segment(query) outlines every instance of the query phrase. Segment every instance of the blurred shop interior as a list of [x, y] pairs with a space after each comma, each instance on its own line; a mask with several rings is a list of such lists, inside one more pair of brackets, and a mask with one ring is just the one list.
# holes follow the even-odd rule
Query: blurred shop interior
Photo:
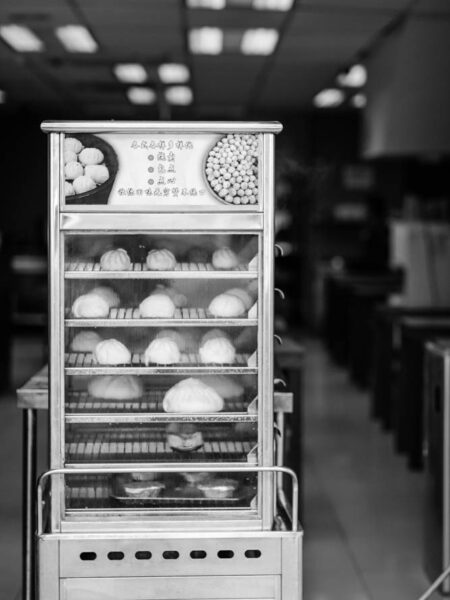
[[[450, 534], [442, 528], [450, 507], [443, 498], [443, 464], [448, 466], [450, 444], [442, 424], [450, 402], [447, 364], [450, 350], [450, 0], [131, 0], [112, 4], [105, 0], [3, 0], [0, 4], [0, 102], [2, 197], [0, 204], [0, 355], [0, 477], [0, 599], [20, 598], [22, 414], [16, 407], [16, 392], [48, 359], [47, 198], [47, 138], [39, 128], [43, 119], [281, 121], [284, 130], [276, 139], [276, 289], [275, 331], [284, 343], [274, 351], [300, 409], [297, 422], [290, 423], [290, 465], [298, 472], [302, 487], [301, 523], [305, 530], [304, 600], [414, 600], [444, 568], [441, 549], [450, 542]], [[46, 413], [38, 412], [39, 471], [46, 467]]]

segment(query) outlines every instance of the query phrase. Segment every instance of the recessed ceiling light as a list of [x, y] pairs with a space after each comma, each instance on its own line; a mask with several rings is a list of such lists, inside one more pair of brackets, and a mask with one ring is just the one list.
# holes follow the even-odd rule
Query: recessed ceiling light
[[261, 10], [283, 11], [287, 11], [291, 9], [294, 3], [294, 0], [252, 0], [252, 6], [254, 9]]
[[87, 28], [80, 25], [67, 25], [56, 28], [56, 35], [67, 51], [75, 53], [95, 53], [98, 49], [97, 43]]
[[199, 54], [217, 55], [221, 53], [223, 48], [223, 32], [221, 29], [214, 27], [200, 27], [202, 28], [191, 29], [189, 33], [189, 46], [192, 53]]
[[147, 82], [147, 73], [145, 69], [141, 64], [135, 63], [122, 63], [114, 66], [113, 70], [115, 75], [118, 80], [124, 83], [135, 83], [139, 84]]
[[44, 50], [44, 44], [41, 39], [37, 37], [33, 31], [27, 27], [20, 25], [10, 24], [0, 26], [0, 35], [7, 44], [16, 51], [23, 52], [40, 52]]
[[189, 70], [184, 64], [170, 63], [159, 65], [158, 70], [158, 74], [161, 81], [166, 84], [179, 83], [184, 83], [188, 81], [190, 76]]
[[364, 86], [367, 80], [367, 71], [365, 66], [360, 64], [355, 64], [345, 72], [341, 73], [337, 77], [337, 83], [342, 86], [356, 88]]
[[165, 97], [167, 101], [171, 104], [178, 105], [187, 105], [191, 104], [193, 99], [193, 95], [192, 91], [189, 87], [185, 86], [173, 86], [166, 89], [165, 93]]
[[199, 8], [215, 10], [219, 10], [224, 9], [226, 4], [226, 0], [187, 0], [187, 4], [188, 8]]
[[248, 55], [270, 55], [275, 50], [279, 35], [277, 29], [260, 28], [255, 29], [249, 29], [244, 32], [241, 42], [241, 53]]
[[155, 103], [156, 99], [156, 94], [154, 90], [150, 88], [144, 87], [136, 87], [134, 86], [127, 89], [127, 96], [130, 102], [134, 104], [141, 105], [149, 105]]
[[336, 107], [342, 104], [345, 98], [344, 94], [341, 90], [333, 88], [328, 88], [330, 89], [325, 89], [320, 92], [314, 97], [313, 102], [314, 105], [319, 108], [327, 108]]
[[361, 93], [358, 93], [353, 96], [350, 101], [352, 105], [353, 106], [360, 109], [365, 107], [367, 103], [367, 99], [365, 95]]

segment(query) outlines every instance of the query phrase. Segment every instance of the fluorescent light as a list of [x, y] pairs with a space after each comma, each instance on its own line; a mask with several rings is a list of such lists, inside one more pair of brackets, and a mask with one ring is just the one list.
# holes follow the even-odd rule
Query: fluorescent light
[[226, 4], [226, 0], [187, 0], [187, 4], [188, 8], [199, 8], [215, 10], [219, 10], [224, 9]]
[[367, 99], [365, 95], [361, 93], [358, 93], [353, 96], [350, 101], [353, 107], [358, 108], [363, 108], [365, 107], [367, 103]]
[[166, 89], [165, 94], [166, 99], [170, 104], [179, 105], [187, 105], [191, 103], [193, 99], [193, 95], [191, 89], [186, 86], [173, 86]]
[[192, 53], [199, 54], [217, 55], [221, 53], [223, 48], [223, 32], [221, 29], [214, 27], [200, 27], [202, 28], [191, 29], [189, 33], [189, 46]]
[[148, 105], [153, 104], [156, 100], [156, 93], [151, 88], [143, 87], [136, 87], [134, 86], [127, 89], [127, 96], [130, 102], [134, 104], [141, 105]]
[[135, 83], [139, 84], [143, 83], [147, 81], [147, 73], [145, 69], [141, 64], [135, 63], [122, 63], [114, 66], [113, 70], [115, 75], [118, 80], [124, 83]]
[[269, 55], [275, 50], [279, 35], [277, 30], [274, 29], [258, 28], [256, 29], [249, 29], [244, 32], [241, 42], [241, 53], [248, 55]]
[[341, 90], [333, 88], [323, 90], [316, 95], [313, 100], [314, 105], [319, 108], [327, 108], [336, 107], [342, 104], [345, 98], [344, 94]]
[[259, 10], [285, 11], [287, 11], [291, 9], [294, 3], [294, 0], [252, 0], [252, 8]]
[[189, 70], [184, 64], [170, 63], [159, 65], [158, 70], [158, 74], [161, 81], [166, 84], [179, 83], [184, 83], [188, 81], [190, 76]]
[[0, 26], [0, 35], [7, 44], [15, 50], [21, 52], [40, 52], [44, 50], [44, 45], [41, 39], [37, 37], [33, 31], [27, 27], [20, 25], [11, 24], [9, 25], [4, 25]]
[[95, 53], [98, 49], [98, 45], [87, 28], [80, 25], [67, 25], [56, 28], [56, 35], [67, 51], [75, 53]]
[[337, 83], [342, 86], [356, 88], [364, 86], [367, 80], [367, 71], [364, 65], [359, 64], [355, 64], [345, 72], [341, 73], [337, 76]]

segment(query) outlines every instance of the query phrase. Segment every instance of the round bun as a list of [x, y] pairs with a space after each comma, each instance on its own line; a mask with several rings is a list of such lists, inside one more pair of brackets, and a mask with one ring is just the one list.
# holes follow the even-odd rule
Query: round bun
[[73, 339], [70, 346], [72, 351], [77, 352], [93, 352], [95, 348], [102, 340], [101, 336], [97, 332], [90, 330], [83, 330], [78, 333]]
[[115, 339], [109, 339], [100, 342], [95, 348], [93, 354], [94, 362], [103, 365], [114, 365], [129, 364], [131, 361], [131, 354], [127, 347], [119, 341]]
[[70, 182], [66, 181], [64, 183], [64, 188], [65, 196], [71, 196], [75, 194], [75, 191], [72, 184]]
[[65, 164], [73, 162], [77, 162], [77, 157], [76, 153], [70, 150], [66, 150], [65, 152], [64, 150], [64, 162]]
[[79, 318], [103, 318], [108, 317], [110, 309], [109, 304], [102, 298], [96, 294], [90, 293], [79, 296], [72, 305], [72, 312], [74, 317]]
[[74, 138], [66, 137], [64, 140], [64, 151], [70, 151], [76, 154], [77, 154], [83, 149], [83, 145], [82, 144], [78, 139]]
[[154, 292], [152, 293], [163, 293], [170, 297], [174, 303], [176, 307], [185, 307], [187, 304], [187, 299], [185, 295], [179, 292], [174, 287], [162, 285], [163, 284], [158, 284]]
[[111, 288], [107, 286], [99, 286], [92, 289], [90, 293], [95, 294], [99, 296], [106, 301], [111, 308], [115, 308], [120, 306], [120, 299], [117, 293]]
[[201, 363], [229, 364], [234, 363], [236, 354], [234, 346], [230, 341], [223, 337], [209, 339], [199, 348], [199, 354]]
[[100, 268], [103, 270], [107, 270], [122, 271], [131, 269], [131, 261], [127, 252], [127, 251], [121, 248], [116, 249], [108, 251], [103, 254], [100, 259]]
[[169, 338], [157, 338], [150, 343], [144, 354], [145, 365], [148, 366], [149, 363], [161, 364], [163, 365], [174, 364], [180, 362], [180, 351], [176, 342]]
[[80, 162], [85, 165], [98, 165], [103, 162], [104, 158], [103, 153], [99, 149], [95, 148], [85, 148], [80, 152], [79, 157]]
[[65, 177], [69, 180], [73, 180], [81, 176], [83, 176], [84, 172], [83, 167], [80, 163], [76, 161], [69, 162], [65, 165], [64, 169]]
[[73, 182], [73, 186], [76, 194], [84, 193], [92, 190], [96, 188], [96, 183], [89, 177], [84, 175], [76, 178]]
[[91, 397], [110, 400], [130, 400], [140, 398], [143, 394], [143, 389], [142, 384], [139, 378], [131, 375], [108, 375], [95, 377], [88, 383], [88, 392]]
[[246, 312], [245, 306], [241, 299], [234, 295], [223, 293], [215, 297], [211, 302], [209, 306], [209, 310], [211, 314], [217, 317], [226, 317], [233, 318], [241, 316]]
[[230, 340], [230, 336], [225, 332], [222, 330], [218, 328], [214, 328], [205, 333], [201, 339], [200, 344], [201, 346], [211, 339], [222, 338], [229, 340]]
[[212, 376], [207, 376], [202, 379], [203, 382], [215, 390], [224, 400], [240, 398], [244, 393], [244, 387], [237, 381], [229, 376], [219, 375], [210, 375]]
[[177, 263], [176, 259], [172, 252], [166, 249], [162, 249], [160, 250], [152, 250], [148, 253], [146, 261], [147, 266], [149, 270], [156, 270], [169, 271], [174, 269]]
[[247, 311], [248, 310], [249, 310], [254, 303], [253, 299], [247, 291], [241, 288], [233, 288], [231, 289], [226, 291], [226, 295], [227, 294], [233, 295], [239, 298], [243, 303]]
[[227, 247], [223, 247], [215, 251], [212, 256], [212, 264], [215, 269], [224, 270], [235, 269], [239, 265], [239, 261], [237, 256], [231, 249]]
[[167, 441], [170, 447], [179, 451], [193, 451], [199, 449], [204, 444], [202, 433], [198, 431], [195, 425], [191, 423], [171, 423], [167, 429]]
[[163, 293], [156, 293], [149, 296], [141, 302], [139, 306], [140, 316], [143, 318], [173, 318], [176, 308], [174, 303], [169, 296]]
[[162, 329], [156, 335], [155, 339], [168, 339], [173, 341], [177, 346], [180, 352], [185, 352], [186, 348], [186, 340], [184, 336], [176, 330], [170, 329]]
[[222, 410], [224, 405], [223, 400], [215, 390], [198, 379], [192, 378], [188, 378], [179, 382], [169, 389], [165, 395], [163, 402], [163, 408], [165, 412], [178, 413], [205, 413], [218, 412]]
[[101, 184], [106, 182], [109, 178], [109, 173], [108, 168], [104, 165], [99, 165], [87, 165], [85, 168], [85, 175], [89, 176], [97, 184]]

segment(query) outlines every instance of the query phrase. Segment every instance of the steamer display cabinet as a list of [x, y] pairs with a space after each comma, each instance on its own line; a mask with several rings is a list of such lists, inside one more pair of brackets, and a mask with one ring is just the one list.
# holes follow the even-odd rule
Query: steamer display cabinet
[[110, 600], [292, 599], [301, 597], [301, 533], [297, 531], [295, 502], [292, 522], [279, 514], [280, 480], [283, 474], [294, 478], [293, 491], [297, 493], [295, 475], [275, 459], [273, 371], [274, 212], [273, 181], [274, 135], [282, 129], [278, 123], [45, 122], [42, 127], [49, 135], [50, 184], [49, 189], [50, 302], [50, 471], [42, 476], [38, 491], [38, 530], [39, 590], [41, 600]]

